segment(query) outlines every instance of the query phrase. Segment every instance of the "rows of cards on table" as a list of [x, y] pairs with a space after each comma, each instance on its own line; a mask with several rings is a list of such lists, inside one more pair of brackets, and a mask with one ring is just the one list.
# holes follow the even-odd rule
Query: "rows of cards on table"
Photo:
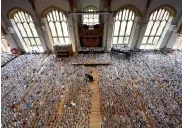
[[1, 89], [2, 87], [1, 95], [4, 96], [10, 89], [14, 87], [17, 90], [16, 95], [23, 95], [24, 91], [28, 89], [30, 81], [33, 76], [39, 69], [43, 60], [43, 59], [47, 56], [42, 54], [38, 55], [31, 54], [29, 55], [22, 55], [16, 58], [10, 62], [4, 67], [1, 70]]
[[5, 65], [7, 63], [11, 60], [16, 57], [16, 55], [5, 53], [1, 53], [1, 66]]
[[[92, 93], [90, 85], [86, 82], [85, 74], [90, 74], [91, 72], [90, 67], [72, 65], [72, 63], [96, 63], [111, 62], [113, 65], [103, 66], [97, 66], [98, 81], [101, 118], [101, 128], [139, 127], [144, 128], [150, 125], [151, 120], [153, 127], [181, 127], [182, 117], [182, 109], [179, 107], [182, 102], [182, 65], [181, 61], [182, 55], [178, 50], [170, 54], [133, 52], [127, 60], [123, 54], [114, 55], [106, 54], [79, 54], [75, 56], [69, 57], [58, 58], [54, 55], [47, 55], [41, 54], [37, 55], [31, 54], [22, 55], [16, 58], [3, 67], [1, 72], [2, 76], [2, 83], [1, 87], [2, 91], [2, 97], [6, 96], [2, 101], [1, 111], [2, 115], [2, 123], [4, 127], [64, 127], [62, 128], [71, 127], [83, 127], [89, 128], [90, 119], [89, 115], [91, 106], [91, 101]], [[143, 106], [140, 105], [142, 100]]]

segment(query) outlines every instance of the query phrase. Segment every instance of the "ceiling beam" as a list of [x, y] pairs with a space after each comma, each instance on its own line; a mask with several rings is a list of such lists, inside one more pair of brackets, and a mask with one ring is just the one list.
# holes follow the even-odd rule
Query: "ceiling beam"
[[104, 2], [104, 6], [106, 9], [107, 7], [109, 11], [111, 8], [111, 4], [112, 0], [103, 0]]
[[30, 3], [33, 9], [35, 10], [35, 0], [28, 0]]
[[152, 1], [153, 0], [147, 0], [146, 7], [145, 5], [145, 10], [143, 15], [145, 18], [145, 14], [146, 15]]
[[73, 11], [73, 8], [75, 8], [77, 4], [75, 4], [79, 1], [77, 0], [68, 0], [68, 1], [70, 5], [70, 11]]

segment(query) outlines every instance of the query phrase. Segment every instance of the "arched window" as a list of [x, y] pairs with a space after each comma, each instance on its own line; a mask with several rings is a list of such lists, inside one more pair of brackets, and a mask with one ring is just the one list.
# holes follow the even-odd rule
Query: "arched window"
[[10, 53], [10, 49], [7, 41], [4, 34], [2, 32], [1, 34], [1, 52], [4, 53]]
[[169, 20], [170, 16], [172, 16], [172, 13], [171, 13], [169, 7], [165, 6], [161, 7], [155, 10], [150, 16], [149, 20], [144, 36], [141, 44], [140, 49], [155, 49], [159, 48], [159, 42], [161, 38], [162, 35], [166, 33], [165, 31], [164, 33], [164, 31]]
[[93, 13], [87, 14], [82, 15], [82, 23], [88, 25], [94, 25], [99, 24], [99, 14], [94, 14], [94, 10], [95, 11], [99, 11], [97, 10], [99, 9], [93, 6], [88, 6], [84, 8], [84, 11], [89, 12], [93, 12]]
[[135, 7], [131, 5], [125, 5], [123, 6], [117, 10], [114, 18], [113, 30], [112, 47], [119, 47], [124, 45], [128, 45], [130, 41], [131, 36], [136, 15], [141, 15], [140, 11]]
[[20, 9], [15, 9], [10, 12], [11, 14], [11, 18], [14, 20], [16, 27], [18, 30], [23, 40], [22, 44], [25, 48], [25, 49], [29, 50], [26, 52], [43, 52], [43, 48], [42, 46], [37, 32], [33, 21], [31, 15], [27, 13], [27, 12]]
[[54, 44], [69, 44], [70, 42], [69, 36], [68, 27], [67, 19], [64, 13], [63, 14], [60, 10], [54, 9], [53, 9], [49, 11], [46, 16], [47, 18], [47, 19], [51, 33], [53, 40]]

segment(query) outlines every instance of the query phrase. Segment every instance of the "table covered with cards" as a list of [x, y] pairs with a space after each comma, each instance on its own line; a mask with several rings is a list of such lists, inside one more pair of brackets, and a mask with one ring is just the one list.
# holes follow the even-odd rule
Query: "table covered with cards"
[[167, 54], [148, 52], [132, 52], [130, 58], [126, 58], [123, 54], [109, 54], [105, 53], [99, 54], [78, 54], [74, 56], [57, 58], [54, 54], [49, 55], [45, 54], [25, 54], [17, 57], [7, 64], [1, 69], [1, 98], [1, 111], [2, 127], [38, 127], [43, 128], [47, 127], [52, 128], [90, 128], [90, 111], [92, 104], [92, 88], [86, 80], [85, 74], [91, 74], [92, 72], [91, 67], [81, 65], [77, 66], [71, 64], [76, 63], [83, 63], [92, 64], [108, 62], [112, 65], [99, 65], [95, 67], [97, 72], [97, 79], [98, 93], [100, 104], [100, 117], [101, 128], [122, 128], [129, 127], [142, 128], [153, 127], [178, 128], [182, 127], [182, 51], [176, 51]]

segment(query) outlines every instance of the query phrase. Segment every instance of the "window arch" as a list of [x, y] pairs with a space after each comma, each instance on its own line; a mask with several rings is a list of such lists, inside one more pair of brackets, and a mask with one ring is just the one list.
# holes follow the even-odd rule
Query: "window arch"
[[55, 7], [51, 7], [51, 8], [45, 10], [47, 10], [46, 15], [44, 14], [46, 17], [47, 21], [49, 25], [49, 27], [53, 41], [54, 44], [59, 44], [63, 45], [66, 44], [70, 44], [70, 39], [69, 35], [68, 26], [67, 18], [65, 14], [62, 10]]
[[83, 10], [83, 11], [88, 12], [94, 12], [90, 14], [83, 14], [82, 17], [82, 24], [90, 25], [94, 25], [99, 24], [99, 14], [94, 14], [95, 11], [98, 11], [98, 8], [94, 6], [90, 6], [92, 5], [85, 7]]
[[141, 15], [140, 11], [135, 7], [131, 5], [125, 5], [118, 9], [114, 15], [116, 17], [114, 17], [113, 34], [112, 43], [112, 47], [118, 47], [124, 45], [128, 45], [130, 41], [131, 33], [132, 35], [133, 26], [135, 19], [135, 18], [137, 15]]
[[35, 25], [32, 19], [32, 16], [27, 12], [22, 9], [18, 8], [15, 8], [11, 10], [10, 9], [9, 16], [11, 20], [12, 18], [15, 24], [13, 24], [16, 30], [17, 27], [17, 31], [21, 34], [20, 35], [23, 40], [22, 44], [27, 51], [30, 52], [42, 52], [44, 51], [36, 29], [35, 26]]
[[141, 44], [140, 49], [156, 49], [160, 46], [158, 46], [162, 35], [166, 33], [167, 32], [164, 32], [165, 29], [168, 22], [169, 22], [170, 16], [174, 16], [175, 14], [175, 13], [171, 7], [167, 6], [163, 6], [161, 7], [160, 7], [154, 10], [150, 16], [144, 36]]

